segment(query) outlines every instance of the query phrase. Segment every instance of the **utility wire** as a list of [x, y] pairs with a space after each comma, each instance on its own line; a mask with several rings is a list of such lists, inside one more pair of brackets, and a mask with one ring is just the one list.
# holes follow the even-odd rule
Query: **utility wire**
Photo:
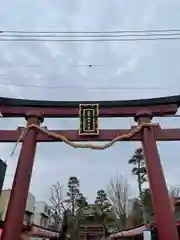
[[[47, 67], [45, 68], [52, 67], [63, 67], [63, 65], [59, 63], [60, 64], [52, 64], [47, 63], [43, 64], [21, 64], [21, 65], [17, 67], [17, 66], [8, 65], [8, 68], [12, 69], [27, 68], [38, 68]], [[71, 64], [66, 66], [68, 66], [69, 67], [76, 68], [89, 67], [87, 68], [102, 67], [115, 67], [120, 65], [117, 63], [113, 64], [84, 64], [71, 65]], [[6, 76], [0, 76], [0, 79], [8, 79], [8, 77]], [[1, 64], [0, 69], [4, 66], [2, 65]]]
[[115, 89], [122, 90], [165, 90], [165, 88], [157, 87], [124, 87], [98, 87], [82, 88], [78, 86], [69, 86], [51, 85], [45, 85], [27, 84], [0, 84], [0, 87], [4, 87], [8, 86], [13, 87], [33, 88], [43, 88], [50, 89], [48, 88], [55, 89], [64, 89], [71, 90], [69, 89], [76, 90], [76, 89], [83, 90], [117, 90]]
[[165, 37], [163, 38], [154, 38], [150, 39], [146, 38], [128, 39], [73, 39], [75, 40], [69, 39], [25, 39], [21, 38], [17, 39], [0, 39], [0, 42], [124, 42], [141, 41], [154, 41], [171, 40], [179, 40], [180, 38], [180, 37], [173, 37], [167, 38], [169, 37]]
[[142, 41], [157, 41], [178, 40], [180, 39], [180, 35], [179, 37], [171, 37], [147, 38], [114, 38], [110, 38], [88, 39], [52, 39], [46, 38], [48, 39], [38, 38], [0, 38], [0, 42], [125, 42]]
[[144, 34], [117, 34], [109, 35], [111, 34], [105, 35], [58, 35], [53, 34], [43, 35], [35, 34], [31, 35], [23, 34], [15, 34], [11, 35], [7, 34], [0, 35], [0, 37], [7, 37], [26, 38], [24, 37], [33, 38], [67, 38], [86, 38], [94, 38], [99, 37], [103, 38], [114, 37], [112, 38], [117, 37], [115, 38], [120, 37], [153, 37], [176, 36], [180, 36], [180, 32], [178, 33], [162, 33]]
[[104, 31], [33, 31], [15, 30], [1, 30], [0, 33], [19, 33], [34, 34], [38, 34], [36, 33], [43, 34], [72, 34], [76, 33], [79, 34], [95, 34], [100, 33], [98, 34], [105, 33], [103, 34], [116, 33], [151, 33], [174, 32], [180, 32], [180, 29], [150, 29], [148, 30], [122, 30]]
[[180, 30], [175, 32], [173, 32], [169, 30], [168, 32], [164, 32], [159, 30], [159, 32], [153, 33], [149, 30], [150, 31], [145, 34], [137, 34], [138, 31], [136, 31], [136, 34], [113, 34], [99, 35], [87, 35], [65, 35], [49, 34], [43, 35], [39, 33], [37, 34], [33, 34], [29, 35], [22, 33], [24, 34], [4, 34], [4, 32], [3, 31], [0, 35], [0, 41], [11, 41], [15, 42], [19, 41], [28, 42], [26, 41], [35, 42], [45, 42], [43, 41], [50, 42], [110, 42], [114, 41], [118, 42], [123, 41], [148, 41], [169, 40], [176, 40], [180, 39]]

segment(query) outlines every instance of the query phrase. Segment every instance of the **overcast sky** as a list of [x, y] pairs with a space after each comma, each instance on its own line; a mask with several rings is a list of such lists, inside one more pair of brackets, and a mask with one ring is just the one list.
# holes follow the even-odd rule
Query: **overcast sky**
[[[0, 42], [0, 96], [5, 97], [50, 100], [118, 100], [155, 97], [180, 94], [180, 40], [175, 41], [141, 42], [95, 42], [75, 43], [45, 42]], [[0, 30], [48, 31], [102, 31], [125, 30], [170, 29], [180, 28], [180, 0], [174, 0], [91, 0], [13, 0], [6, 0], [1, 2], [0, 15]], [[69, 176], [74, 175], [80, 178], [81, 188], [87, 198], [92, 202], [96, 192], [99, 188], [105, 188], [110, 177], [123, 173], [128, 179], [131, 186], [130, 196], [136, 193], [136, 180], [131, 174], [131, 167], [127, 163], [138, 143], [117, 143], [111, 148], [104, 151], [81, 150], [73, 149], [63, 143], [43, 144], [38, 145], [31, 187], [31, 192], [40, 200], [48, 200], [48, 190], [51, 184], [59, 181], [66, 187]], [[179, 176], [180, 158], [179, 143], [162, 143], [158, 145], [168, 185], [176, 185], [180, 184]], [[7, 176], [5, 182], [5, 187], [10, 189], [19, 153], [19, 148], [13, 157], [9, 157], [14, 144], [0, 144], [0, 157], [8, 162]], [[50, 119], [43, 122], [50, 129], [61, 129], [78, 128], [78, 119]], [[102, 119], [99, 125], [103, 128], [129, 128], [134, 119]], [[4, 129], [14, 129], [25, 124], [24, 119], [1, 119], [0, 126]], [[166, 127], [180, 127], [180, 119], [154, 119]], [[58, 88], [22, 87], [26, 84], [50, 86], [68, 86], [68, 89]], [[106, 65], [92, 68], [79, 66], [88, 64]], [[137, 88], [146, 88], [145, 90]]]

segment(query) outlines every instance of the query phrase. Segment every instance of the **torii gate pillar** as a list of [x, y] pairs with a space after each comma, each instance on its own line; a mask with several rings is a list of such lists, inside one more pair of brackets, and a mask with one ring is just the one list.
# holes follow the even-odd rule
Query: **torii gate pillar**
[[[148, 175], [149, 183], [152, 194], [152, 198], [155, 212], [158, 234], [159, 239], [164, 240], [179, 240], [178, 235], [176, 227], [174, 215], [173, 216], [173, 211], [170, 200], [169, 195], [164, 176], [158, 151], [156, 143], [156, 139], [154, 135], [153, 127], [149, 126], [144, 128], [142, 132], [142, 143], [145, 157], [145, 161]], [[152, 114], [149, 112], [142, 112], [136, 115], [135, 120], [139, 123], [145, 123], [150, 122], [152, 118]]]
[[[22, 232], [22, 228], [23, 224], [24, 216], [28, 194], [31, 177], [34, 161], [34, 157], [36, 149], [36, 138], [38, 133], [36, 129], [32, 128], [28, 132], [24, 139], [18, 161], [14, 179], [11, 193], [4, 224], [2, 233], [1, 240], [19, 240]], [[27, 125], [35, 124], [40, 126], [40, 120], [43, 120], [37, 114], [31, 113], [27, 115]]]

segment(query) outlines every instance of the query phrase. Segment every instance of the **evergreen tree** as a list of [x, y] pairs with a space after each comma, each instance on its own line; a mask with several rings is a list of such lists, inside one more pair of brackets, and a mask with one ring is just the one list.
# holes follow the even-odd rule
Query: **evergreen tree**
[[135, 165], [132, 170], [132, 174], [137, 176], [138, 189], [141, 203], [143, 215], [144, 222], [146, 223], [147, 221], [147, 216], [143, 203], [142, 197], [143, 193], [143, 189], [142, 187], [143, 183], [147, 182], [147, 173], [144, 158], [143, 149], [141, 148], [139, 148], [135, 150], [135, 152], [132, 157], [129, 161], [129, 164], [131, 164]]
[[87, 199], [86, 199], [82, 193], [79, 193], [77, 197], [76, 198], [76, 205], [78, 208], [82, 208], [88, 205]]
[[102, 206], [103, 205], [106, 203], [107, 203], [108, 198], [107, 197], [107, 193], [102, 189], [100, 190], [98, 190], [96, 195], [95, 204], [98, 204]]
[[69, 202], [71, 203], [72, 207], [72, 214], [74, 217], [75, 213], [75, 210], [76, 198], [79, 194], [79, 181], [77, 177], [73, 176], [72, 175], [69, 179], [68, 184], [68, 190], [67, 195], [69, 198]]
[[143, 190], [142, 195], [142, 202], [146, 212], [148, 215], [152, 215], [154, 213], [152, 199], [151, 192], [149, 188], [147, 188]]

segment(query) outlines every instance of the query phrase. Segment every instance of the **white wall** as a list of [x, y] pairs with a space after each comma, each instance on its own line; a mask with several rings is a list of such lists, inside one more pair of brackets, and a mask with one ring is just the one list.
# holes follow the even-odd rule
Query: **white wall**
[[[2, 215], [2, 219], [4, 220], [6, 213], [7, 209], [10, 196], [11, 190], [12, 189], [5, 189], [7, 190], [3, 190], [1, 194], [0, 201], [0, 212], [4, 213]], [[32, 213], [34, 213], [35, 203], [35, 198], [30, 192], [28, 195], [26, 206], [26, 211], [28, 211]]]
[[49, 214], [47, 210], [46, 212], [45, 209], [46, 206], [46, 210], [50, 209], [49, 208], [47, 204], [45, 202], [41, 201], [36, 201], [35, 204], [35, 214], [40, 213], [42, 213], [48, 217], [49, 217]]
[[35, 197], [30, 193], [28, 193], [28, 196], [26, 206], [26, 211], [28, 211], [34, 213], [35, 207]]
[[[41, 201], [36, 201], [35, 204], [34, 219], [34, 224], [41, 226], [47, 227], [49, 226], [49, 220], [47, 221], [47, 225], [45, 226], [41, 221], [42, 218], [42, 222], [43, 221], [47, 219], [49, 219], [50, 215], [48, 212], [49, 207], [48, 206], [45, 202]], [[46, 211], [45, 209], [46, 206]]]
[[41, 213], [35, 213], [34, 216], [33, 220], [34, 224], [35, 224], [39, 226], [40, 226], [41, 218]]

